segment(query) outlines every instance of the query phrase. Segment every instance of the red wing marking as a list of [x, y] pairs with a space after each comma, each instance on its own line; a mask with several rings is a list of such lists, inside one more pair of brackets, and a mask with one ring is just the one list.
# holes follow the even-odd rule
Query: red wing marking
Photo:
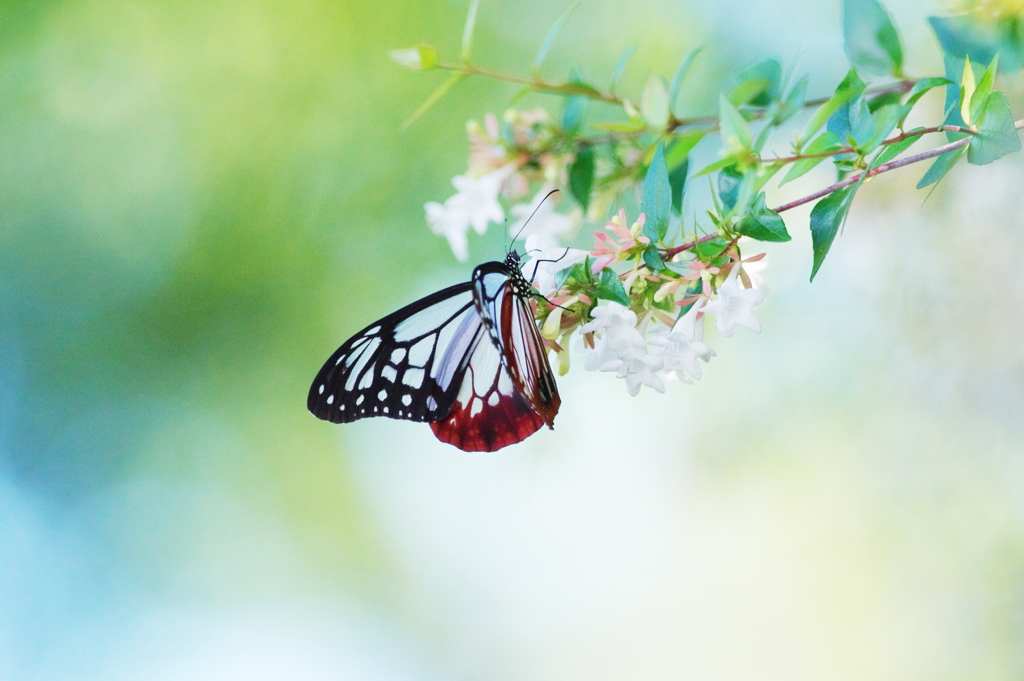
[[506, 363], [510, 368], [512, 380], [517, 390], [525, 395], [533, 409], [540, 414], [550, 429], [560, 406], [560, 399], [547, 357], [547, 352], [532, 312], [527, 303], [511, 293], [507, 293], [501, 301], [500, 316], [501, 321], [500, 330]]
[[437, 438], [466, 451], [494, 451], [521, 441], [538, 430], [545, 422], [544, 418], [534, 411], [526, 397], [516, 388], [501, 359], [500, 350], [485, 340], [477, 345], [466, 372], [453, 408], [445, 418], [430, 424]]

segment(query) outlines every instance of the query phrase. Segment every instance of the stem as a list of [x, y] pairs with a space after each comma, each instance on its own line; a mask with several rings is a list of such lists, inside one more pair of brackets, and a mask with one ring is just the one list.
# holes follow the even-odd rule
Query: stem
[[712, 233], [691, 242], [685, 243], [677, 247], [666, 249], [662, 254], [663, 259], [668, 259], [673, 257], [677, 254], [693, 248], [698, 245], [712, 240], [721, 236], [717, 233]]
[[[916, 83], [917, 79], [905, 79], [889, 85], [865, 89], [865, 93], [874, 96], [881, 96], [887, 94], [909, 92]], [[676, 132], [674, 128], [707, 124], [717, 124], [719, 120], [718, 115], [703, 116], [679, 119], [672, 117], [669, 122], [669, 132]], [[803, 108], [812, 108], [821, 106], [829, 101], [832, 97], [824, 97], [807, 101], [803, 104]], [[755, 112], [752, 120], [761, 120], [767, 112], [763, 109]]]
[[[878, 166], [867, 171], [867, 178], [924, 160], [938, 156], [958, 149], [970, 143], [972, 137], [966, 137], [956, 141], [916, 155], [897, 160]], [[827, 195], [837, 190], [858, 182], [861, 174], [857, 174], [810, 195], [778, 207], [772, 210], [778, 213], [810, 202]], [[1024, 118], [1014, 122], [1014, 126], [1017, 130], [1024, 128]]]
[[526, 78], [477, 68], [468, 64], [458, 64], [438, 63], [434, 68], [440, 70], [452, 71], [468, 76], [479, 76], [531, 87], [535, 89], [562, 95], [580, 95], [611, 104], [622, 105], [625, 101], [613, 94], [601, 92], [590, 86], [579, 83], [571, 83], [557, 84], [534, 78]]
[[[913, 137], [921, 136], [925, 134], [945, 132], [962, 133], [974, 136], [978, 135], [976, 131], [958, 126], [940, 126], [909, 131], [883, 141], [880, 145], [891, 145]], [[779, 163], [786, 164], [805, 159], [822, 158], [848, 153], [857, 153], [854, 148], [846, 146], [836, 150], [815, 154], [798, 155], [772, 159], [771, 164]]]
[[[947, 153], [962, 148], [971, 142], [973, 138], [969, 136], [922, 153], [900, 159], [867, 170], [867, 178]], [[862, 172], [807, 196], [773, 209], [777, 214], [823, 197], [833, 192], [859, 182]], [[954, 126], [940, 126], [936, 128], [909, 132], [887, 141], [888, 145], [910, 137], [931, 132], [961, 132], [973, 135], [978, 133]], [[721, 235], [714, 233], [674, 248], [666, 249], [662, 254], [663, 258], [668, 259], [681, 252], [691, 249], [697, 245], [712, 240]], [[1024, 128], [1024, 118], [1014, 122], [1014, 127], [1019, 130]]]

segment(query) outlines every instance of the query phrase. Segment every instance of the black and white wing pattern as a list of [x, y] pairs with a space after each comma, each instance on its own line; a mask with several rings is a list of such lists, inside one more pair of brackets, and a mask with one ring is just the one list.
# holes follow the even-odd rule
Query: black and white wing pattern
[[485, 263], [474, 270], [473, 280], [432, 294], [383, 318], [346, 341], [323, 366], [309, 391], [308, 409], [319, 418], [340, 424], [375, 415], [429, 422], [437, 438], [467, 451], [493, 451], [525, 439], [546, 423], [551, 428], [561, 402], [529, 301], [532, 289], [520, 272], [518, 255], [513, 251], [504, 262]]
[[347, 423], [364, 417], [381, 416], [425, 422], [432, 422], [444, 417], [451, 410], [473, 352], [481, 340], [487, 341], [482, 319], [476, 309], [471, 283], [463, 283], [434, 293], [387, 316], [356, 334], [342, 345], [322, 367], [311, 387], [307, 402], [308, 410], [319, 418], [336, 423]]

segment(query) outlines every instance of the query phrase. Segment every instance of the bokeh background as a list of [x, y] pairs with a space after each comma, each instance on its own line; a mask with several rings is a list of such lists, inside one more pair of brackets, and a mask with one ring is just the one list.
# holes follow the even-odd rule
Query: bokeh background
[[[469, 80], [404, 133], [398, 126], [444, 77], [404, 71], [387, 60], [385, 51], [426, 41], [455, 57], [467, 2], [268, 0], [4, 0], [0, 5], [0, 679], [532, 679], [1009, 679], [1024, 676], [1024, 213], [1024, 159], [1018, 154], [985, 167], [958, 167], [926, 204], [913, 187], [925, 167], [900, 170], [864, 186], [841, 237], [813, 286], [806, 208], [788, 214], [793, 243], [770, 246], [762, 333], [706, 337], [717, 352], [699, 384], [630, 398], [620, 380], [575, 369], [559, 382], [564, 401], [556, 428], [495, 454], [467, 454], [441, 444], [421, 425], [376, 418], [338, 428], [306, 413], [305, 391], [323, 360], [352, 332], [407, 301], [469, 276], [473, 263], [503, 256], [500, 228], [471, 242], [471, 263], [460, 264], [424, 224], [423, 203], [451, 195], [450, 178], [466, 168], [465, 120], [505, 108], [514, 86]], [[623, 49], [639, 44], [620, 91], [636, 93], [652, 70], [670, 76], [682, 55], [699, 44], [706, 48], [683, 92], [683, 114], [709, 113], [734, 72], [760, 58], [801, 59], [815, 97], [830, 93], [845, 71], [838, 2], [730, 3], [589, 0], [580, 6], [550, 54], [545, 73], [560, 79], [573, 64], [604, 84]], [[482, 2], [476, 32], [476, 60], [522, 73], [565, 3]], [[891, 2], [914, 76], [942, 74], [941, 55], [924, 17], [947, 9], [929, 2]], [[828, 164], [774, 195], [776, 205], [830, 183]], [[1021, 75], [1004, 80], [1017, 119], [1024, 111]], [[940, 121], [941, 93], [927, 98], [921, 120]], [[697, 188], [688, 205], [699, 212], [707, 195]], [[531, 95], [523, 106], [559, 103]]]

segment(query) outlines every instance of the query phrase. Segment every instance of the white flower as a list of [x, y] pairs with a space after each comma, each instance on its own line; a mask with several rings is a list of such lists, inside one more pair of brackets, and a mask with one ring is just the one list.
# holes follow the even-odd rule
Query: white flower
[[533, 234], [527, 237], [525, 245], [527, 254], [532, 258], [522, 265], [523, 274], [528, 280], [533, 282], [540, 293], [546, 296], [555, 292], [556, 275], [562, 271], [586, 260], [589, 252], [579, 249], [563, 248], [549, 250], [540, 246], [541, 237]]
[[591, 313], [594, 320], [580, 327], [580, 333], [594, 332], [598, 333], [603, 331], [615, 324], [624, 323], [631, 327], [635, 327], [637, 322], [636, 314], [619, 303], [608, 301], [605, 305], [601, 305], [594, 308]]
[[521, 229], [524, 235], [536, 235], [541, 237], [540, 247], [549, 249], [556, 247], [558, 243], [556, 237], [566, 234], [572, 230], [580, 216], [576, 216], [576, 220], [569, 216], [555, 211], [555, 202], [553, 198], [543, 201], [553, 188], [545, 184], [529, 203], [516, 204], [509, 209], [515, 220], [510, 230], [512, 234], [519, 234]]
[[702, 373], [701, 367], [697, 359], [707, 360], [716, 354], [713, 349], [702, 342], [704, 320], [697, 321], [697, 316], [707, 299], [702, 296], [686, 314], [677, 321], [670, 331], [661, 327], [655, 331], [649, 339], [649, 343], [660, 348], [658, 355], [662, 357], [665, 371], [670, 372], [679, 380], [688, 381], [686, 375], [678, 371], [680, 367], [686, 370], [693, 379], [700, 380]]
[[447, 239], [455, 257], [460, 261], [466, 261], [468, 257], [468, 241], [466, 236], [469, 226], [468, 216], [464, 210], [449, 199], [444, 205], [434, 202], [425, 203], [426, 218], [432, 232]]
[[767, 268], [769, 264], [767, 255], [759, 260], [743, 262], [739, 263], [743, 273], [748, 276], [753, 288], [767, 291], [761, 272]]
[[473, 178], [466, 176], [456, 176], [451, 182], [459, 192], [448, 200], [465, 211], [469, 223], [478, 234], [484, 234], [490, 221], [501, 223], [506, 217], [498, 199], [502, 182], [512, 170], [512, 166], [506, 166], [479, 178]]
[[716, 324], [722, 335], [728, 337], [732, 336], [736, 325], [743, 326], [757, 333], [761, 330], [760, 321], [753, 315], [753, 309], [763, 302], [765, 295], [764, 290], [752, 289], [741, 289], [736, 282], [738, 268], [733, 268], [726, 280], [718, 290], [719, 298], [706, 304], [702, 312], [716, 314]]
[[499, 222], [504, 220], [504, 212], [497, 199], [503, 181], [514, 168], [510, 165], [476, 179], [465, 176], [456, 176], [451, 182], [458, 192], [445, 201], [443, 205], [431, 201], [424, 206], [428, 223], [433, 233], [447, 238], [456, 258], [464, 262], [468, 257], [468, 243], [466, 235], [470, 226], [480, 235], [485, 232], [490, 221]]
[[582, 340], [576, 347], [587, 356], [584, 363], [585, 370], [594, 371], [616, 372], [617, 377], [625, 379], [628, 392], [633, 396], [637, 395], [642, 384], [661, 392], [665, 391], [664, 383], [657, 374], [664, 368], [663, 358], [648, 352], [647, 341], [636, 327], [636, 317], [633, 312], [615, 302], [593, 309], [594, 320], [581, 328], [582, 333], [593, 332], [597, 335], [594, 348], [589, 348]]

